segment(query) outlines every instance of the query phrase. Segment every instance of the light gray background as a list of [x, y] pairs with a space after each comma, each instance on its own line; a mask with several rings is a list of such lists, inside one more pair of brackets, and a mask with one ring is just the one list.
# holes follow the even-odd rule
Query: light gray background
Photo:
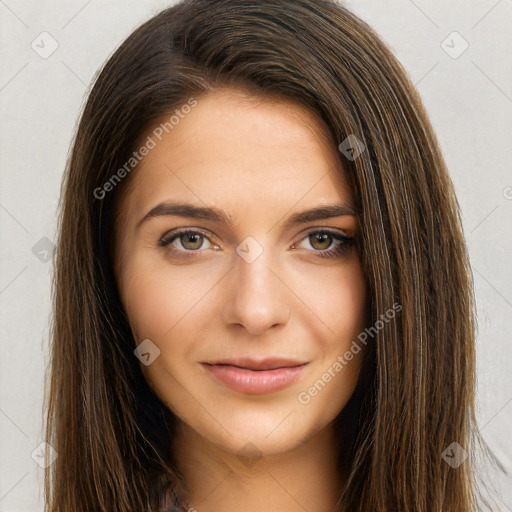
[[[1, 67], [0, 72], [0, 180], [0, 249], [1, 261], [0, 284], [1, 338], [0, 375], [0, 512], [42, 511], [43, 471], [30, 456], [42, 441], [42, 415], [43, 383], [48, 361], [48, 320], [50, 313], [51, 264], [44, 261], [48, 243], [55, 240], [57, 208], [61, 178], [78, 113], [94, 73], [133, 28], [172, 2], [123, 0], [112, 1], [84, 0], [42, 2], [14, 0], [0, 0]], [[409, 72], [420, 93], [440, 141], [458, 195], [474, 273], [478, 308], [478, 418], [484, 438], [508, 470], [512, 470], [512, 450], [509, 431], [512, 418], [512, 378], [509, 372], [512, 306], [511, 237], [512, 192], [511, 151], [512, 75], [510, 52], [512, 45], [512, 0], [493, 0], [395, 0], [389, 1], [352, 0], [344, 3], [377, 30]], [[498, 510], [512, 511], [512, 478], [491, 473], [490, 478], [502, 496]], [[55, 53], [44, 59], [31, 46], [32, 42], [42, 52], [51, 48], [49, 36], [39, 36], [46, 30], [59, 45]], [[454, 59], [464, 43], [452, 32], [456, 30], [469, 45], [466, 51]]]

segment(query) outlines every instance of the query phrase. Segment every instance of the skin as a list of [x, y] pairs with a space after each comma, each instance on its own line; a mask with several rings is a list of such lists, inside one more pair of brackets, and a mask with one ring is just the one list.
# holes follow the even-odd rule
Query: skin
[[[314, 239], [319, 228], [330, 228], [338, 234], [358, 239], [359, 229], [357, 215], [344, 215], [283, 227], [292, 214], [333, 202], [354, 207], [354, 199], [342, 172], [340, 155], [326, 137], [320, 122], [301, 106], [271, 98], [257, 98], [237, 89], [218, 89], [200, 97], [197, 105], [150, 151], [130, 177], [128, 192], [119, 206], [115, 232], [115, 272], [120, 294], [137, 344], [148, 338], [161, 352], [148, 366], [141, 363], [142, 372], [157, 395], [179, 417], [179, 432], [173, 442], [176, 459], [190, 486], [190, 504], [200, 512], [231, 510], [258, 511], [333, 511], [346, 475], [336, 467], [338, 444], [332, 422], [348, 401], [357, 384], [364, 348], [306, 405], [298, 402], [298, 394], [306, 390], [347, 350], [366, 325], [367, 287], [356, 246], [352, 245], [342, 254], [329, 260], [318, 255], [341, 244], [338, 238]], [[215, 379], [200, 362], [231, 356], [280, 356], [308, 362], [299, 381], [281, 390], [266, 394], [248, 394], [235, 391]], [[232, 226], [218, 221], [170, 215], [153, 216], [139, 222], [156, 205], [169, 199], [218, 208], [233, 218]], [[179, 227], [201, 228], [209, 237], [178, 237], [165, 248], [157, 243], [165, 235]], [[250, 235], [264, 251], [250, 264], [235, 251]], [[252, 464], [238, 454], [252, 449], [258, 450]]]

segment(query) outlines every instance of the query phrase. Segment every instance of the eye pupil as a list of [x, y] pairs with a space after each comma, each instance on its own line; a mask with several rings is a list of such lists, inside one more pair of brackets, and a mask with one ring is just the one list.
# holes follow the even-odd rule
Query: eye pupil
[[[313, 247], [320, 250], [324, 250], [331, 244], [331, 240], [332, 236], [326, 233], [320, 233], [318, 234], [310, 235], [310, 239]], [[328, 245], [319, 247], [315, 244], [318, 242], [321, 244], [325, 244], [326, 240]]]
[[[184, 234], [186, 235], [182, 235], [181, 239], [183, 246], [184, 247], [188, 249], [195, 249], [199, 248], [202, 244], [202, 235], [198, 234]], [[193, 245], [194, 243], [196, 244], [191, 247], [185, 244], [191, 241]], [[186, 242], [184, 243], [183, 241], [185, 238]]]

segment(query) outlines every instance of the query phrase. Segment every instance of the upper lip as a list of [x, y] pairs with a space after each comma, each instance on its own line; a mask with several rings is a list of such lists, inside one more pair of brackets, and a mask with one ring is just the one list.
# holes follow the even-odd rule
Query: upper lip
[[214, 365], [228, 365], [253, 370], [271, 370], [281, 368], [297, 367], [306, 364], [306, 361], [299, 361], [292, 359], [272, 357], [270, 358], [260, 358], [236, 357], [238, 358], [222, 359], [204, 362], [205, 364]]

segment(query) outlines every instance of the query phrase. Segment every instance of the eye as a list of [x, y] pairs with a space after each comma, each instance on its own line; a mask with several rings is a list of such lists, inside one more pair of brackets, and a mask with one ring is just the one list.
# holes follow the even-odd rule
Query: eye
[[[173, 255], [177, 257], [191, 257], [203, 251], [201, 249], [211, 249], [218, 250], [221, 248], [217, 245], [212, 245], [209, 233], [199, 229], [182, 228], [177, 230], [172, 231], [166, 234], [159, 240], [158, 244], [163, 247], [169, 247]], [[313, 252], [318, 256], [324, 258], [331, 258], [342, 257], [355, 243], [354, 239], [339, 232], [323, 228], [309, 233], [298, 243], [292, 244], [292, 249], [305, 248], [303, 244], [306, 243], [313, 248]]]
[[[315, 251], [319, 257], [328, 258], [334, 258], [343, 256], [354, 244], [354, 239], [338, 232], [325, 229], [315, 231], [311, 232], [301, 240], [301, 243], [307, 242]], [[294, 244], [292, 248], [305, 248]]]
[[[192, 254], [196, 252], [202, 252], [198, 249], [210, 249], [211, 241], [207, 233], [201, 230], [184, 228], [165, 234], [158, 242], [160, 246], [165, 247], [170, 246], [171, 251], [176, 254], [179, 253], [188, 252]], [[218, 249], [218, 245], [215, 245], [211, 248]]]

